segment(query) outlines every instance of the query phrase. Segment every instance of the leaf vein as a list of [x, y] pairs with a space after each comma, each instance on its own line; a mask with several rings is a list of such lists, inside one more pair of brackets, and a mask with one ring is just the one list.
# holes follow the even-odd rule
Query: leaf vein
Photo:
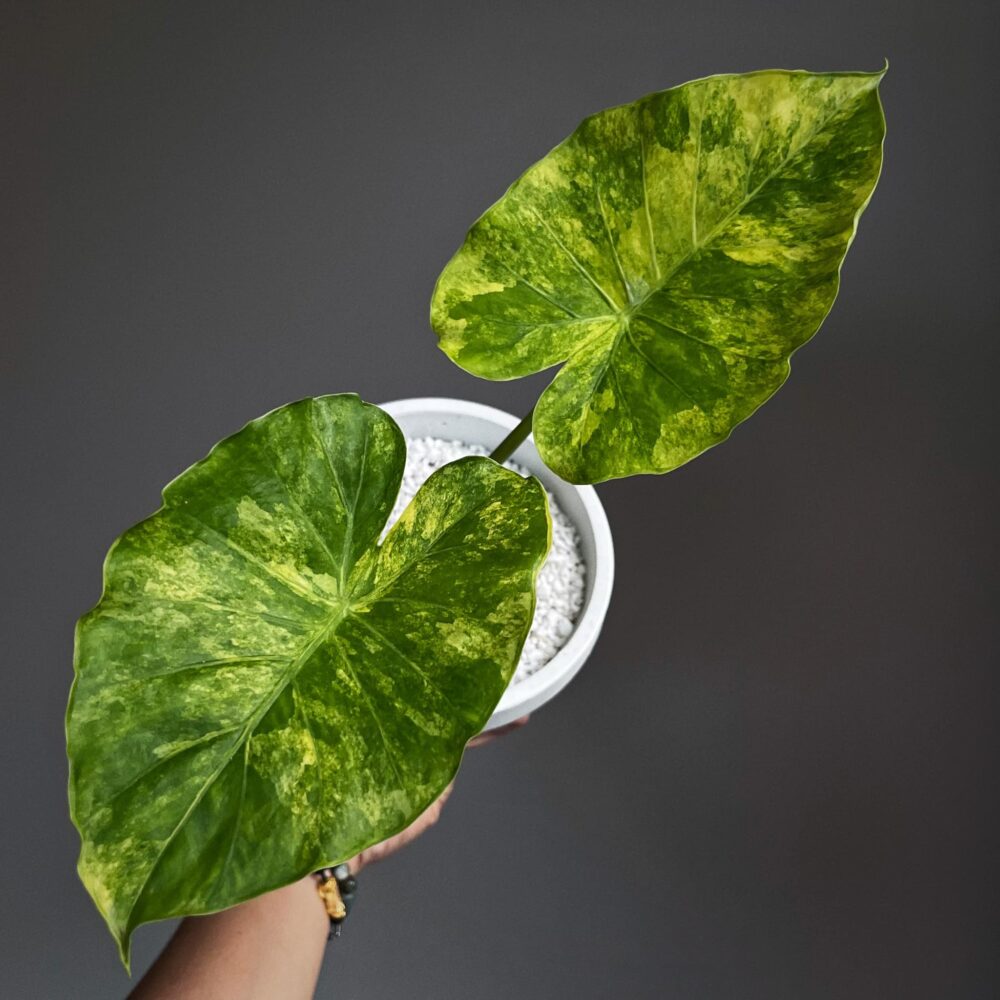
[[194, 522], [214, 537], [221, 540], [224, 547], [238, 554], [246, 561], [256, 566], [273, 579], [282, 584], [290, 591], [316, 605], [329, 605], [328, 601], [311, 588], [295, 582], [274, 571], [270, 565], [259, 557], [248, 551], [199, 516], [181, 507], [171, 507], [173, 511]]
[[551, 228], [547, 222], [532, 205], [526, 205], [527, 209], [544, 229], [552, 240], [570, 260], [579, 272], [592, 286], [612, 309], [619, 312], [620, 306], [614, 299], [600, 284], [589, 271], [563, 243]]
[[672, 377], [664, 371], [650, 358], [645, 353], [638, 345], [634, 337], [630, 328], [626, 325], [625, 330], [625, 335], [638, 355], [646, 362], [653, 371], [666, 381], [673, 385], [676, 389], [692, 402], [696, 408], [700, 408], [700, 404]]

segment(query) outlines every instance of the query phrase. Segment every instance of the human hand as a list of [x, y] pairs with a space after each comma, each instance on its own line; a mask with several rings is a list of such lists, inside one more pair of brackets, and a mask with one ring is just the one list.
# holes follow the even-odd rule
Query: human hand
[[[449, 784], [438, 798], [415, 820], [401, 832], [364, 850], [348, 862], [351, 873], [355, 875], [366, 866], [389, 857], [413, 841], [438, 821], [444, 806], [453, 789], [454, 781]], [[523, 716], [515, 721], [491, 731], [479, 734], [467, 743], [469, 748], [482, 746], [527, 724], [530, 716]]]
[[[323, 906], [317, 900], [315, 879], [311, 875], [292, 884], [216, 913], [186, 918], [165, 950], [130, 996], [134, 1000], [172, 1000], [177, 997], [270, 998], [276, 996], [297, 1000], [313, 997], [329, 930], [329, 921]], [[353, 875], [369, 864], [393, 855], [437, 822], [451, 789], [452, 784], [404, 831], [363, 851], [348, 863]], [[469, 742], [469, 747], [480, 746], [528, 722], [527, 716], [492, 732], [479, 735]]]

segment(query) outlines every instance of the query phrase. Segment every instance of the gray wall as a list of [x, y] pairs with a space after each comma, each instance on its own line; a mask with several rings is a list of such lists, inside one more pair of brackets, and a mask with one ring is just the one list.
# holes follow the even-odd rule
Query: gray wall
[[[77, 841], [66, 815], [62, 715], [71, 675], [72, 621], [98, 597], [101, 559], [114, 536], [157, 506], [159, 486], [251, 417], [301, 395], [353, 389], [371, 401], [409, 395], [462, 395], [523, 413], [544, 382], [479, 383], [437, 352], [425, 318], [433, 280], [475, 216], [587, 113], [706, 73], [767, 67], [892, 68], [883, 89], [889, 125], [885, 174], [845, 268], [842, 296], [820, 336], [797, 356], [790, 384], [726, 444], [672, 475], [601, 486], [616, 537], [620, 575], [603, 639], [581, 677], [522, 733], [470, 755], [443, 824], [405, 855], [364, 875], [361, 901], [344, 939], [331, 948], [320, 995], [341, 998], [985, 998], [996, 972], [985, 873], [995, 779], [992, 767], [995, 433], [997, 274], [994, 4], [865, 2], [464, 3], [449, 4], [7, 4], [2, 38], [4, 279], [2, 378], [4, 633], [2, 760], [4, 835], [0, 993], [12, 997], [109, 997], [128, 989], [110, 938], [73, 872]], [[148, 965], [170, 931], [163, 925], [138, 932], [136, 969]]]

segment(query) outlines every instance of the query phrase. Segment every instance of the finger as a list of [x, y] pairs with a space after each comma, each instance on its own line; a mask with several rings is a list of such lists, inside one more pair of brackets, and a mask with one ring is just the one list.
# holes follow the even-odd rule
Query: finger
[[408, 837], [407, 843], [425, 830], [436, 823], [440, 816], [444, 806], [451, 793], [454, 786], [453, 780], [444, 790], [435, 801], [430, 804], [411, 825], [404, 830], [399, 836]]
[[436, 823], [447, 800], [451, 794], [454, 786], [454, 779], [444, 790], [412, 823], [397, 834], [364, 850], [349, 861], [350, 870], [354, 875], [370, 864], [386, 859], [410, 843]]
[[529, 714], [522, 717], [496, 729], [481, 733], [468, 742], [468, 747], [476, 747], [484, 745], [502, 736], [521, 728], [527, 724], [530, 718]]
[[439, 810], [443, 808], [446, 802], [452, 793], [454, 786], [454, 780], [452, 780], [437, 799], [435, 803]]

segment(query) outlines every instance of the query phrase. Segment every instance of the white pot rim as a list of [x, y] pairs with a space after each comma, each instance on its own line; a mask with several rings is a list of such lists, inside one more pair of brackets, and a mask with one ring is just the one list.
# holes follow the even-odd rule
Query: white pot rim
[[[565, 482], [544, 466], [530, 435], [514, 452], [511, 459], [528, 468], [556, 498], [580, 534], [587, 570], [585, 601], [569, 639], [547, 663], [531, 675], [507, 688], [485, 728], [494, 729], [536, 710], [560, 692], [576, 674], [589, 656], [598, 638], [610, 601], [614, 577], [614, 549], [608, 518], [593, 486], [576, 486]], [[379, 405], [397, 421], [408, 436], [444, 436], [493, 447], [519, 423], [519, 418], [500, 409], [467, 400], [442, 397], [420, 397], [395, 400]], [[408, 431], [416, 422], [441, 424], [442, 432], [430, 430]], [[468, 440], [461, 431], [462, 424], [476, 426], [485, 431]]]

